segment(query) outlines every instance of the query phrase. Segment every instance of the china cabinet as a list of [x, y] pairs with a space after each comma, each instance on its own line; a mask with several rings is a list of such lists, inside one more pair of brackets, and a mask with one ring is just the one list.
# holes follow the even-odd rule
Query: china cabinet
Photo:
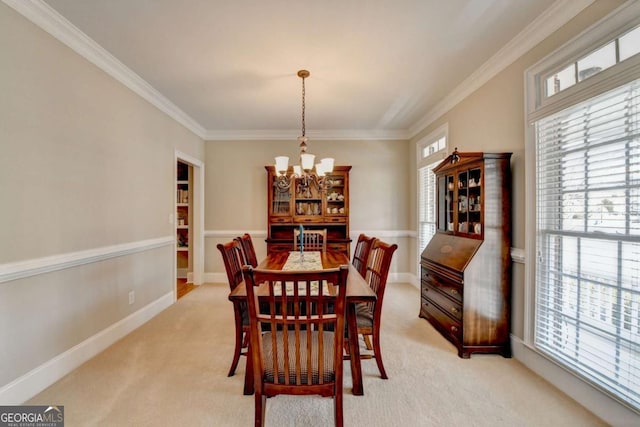
[[[288, 185], [278, 185], [277, 175], [273, 166], [265, 166], [267, 173], [268, 214], [267, 247], [268, 252], [288, 251], [293, 250], [293, 230], [302, 224], [305, 229], [327, 229], [327, 249], [343, 252], [349, 255], [350, 242], [349, 233], [349, 172], [352, 166], [335, 166], [333, 172], [326, 177], [327, 190], [323, 192], [312, 182], [306, 182], [301, 179], [295, 179]], [[289, 175], [293, 172], [290, 167]]]
[[433, 169], [436, 179], [436, 233], [421, 254], [421, 293], [420, 316], [426, 319], [446, 338], [456, 346], [460, 357], [467, 358], [473, 353], [496, 353], [510, 357], [510, 327], [511, 265], [510, 252], [511, 240], [510, 153], [464, 153], [456, 151]]

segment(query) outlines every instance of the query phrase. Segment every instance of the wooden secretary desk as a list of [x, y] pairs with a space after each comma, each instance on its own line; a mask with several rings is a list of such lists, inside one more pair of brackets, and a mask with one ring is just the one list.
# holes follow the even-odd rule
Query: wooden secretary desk
[[460, 357], [469, 358], [472, 353], [496, 353], [510, 357], [511, 243], [510, 153], [464, 153], [457, 150], [435, 168], [437, 204], [436, 233], [423, 251], [421, 257], [421, 293], [420, 316], [426, 319], [446, 338], [456, 346]]

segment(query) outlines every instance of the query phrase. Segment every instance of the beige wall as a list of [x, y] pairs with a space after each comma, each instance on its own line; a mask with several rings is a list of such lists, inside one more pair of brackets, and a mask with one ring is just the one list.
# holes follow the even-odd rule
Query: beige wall
[[[525, 167], [524, 76], [525, 70], [625, 2], [617, 0], [598, 0], [564, 26], [483, 85], [422, 131], [411, 142], [412, 150], [409, 157], [411, 164], [415, 164], [415, 142], [432, 132], [444, 123], [448, 123], [450, 148], [458, 147], [459, 151], [501, 151], [512, 152], [512, 224], [513, 232], [512, 247], [524, 250], [526, 239], [534, 237], [525, 235], [525, 219], [527, 215], [525, 204]], [[635, 425], [638, 416], [615, 401], [610, 399], [524, 346], [520, 345], [520, 360], [583, 404], [596, 403], [590, 409], [613, 425]], [[513, 263], [512, 332], [518, 342], [524, 341], [525, 329], [525, 264]], [[416, 182], [415, 167], [413, 175], [409, 182]], [[415, 198], [412, 203], [415, 212]]]
[[[444, 123], [448, 123], [450, 148], [457, 147], [461, 151], [504, 151], [513, 153], [511, 164], [512, 174], [512, 247], [524, 250], [525, 244], [525, 167], [524, 152], [525, 148], [524, 105], [524, 72], [528, 68], [624, 2], [617, 0], [599, 0], [537, 46], [501, 72], [421, 132], [413, 139], [414, 143]], [[524, 264], [514, 264], [513, 289], [512, 332], [521, 339], [524, 335]]]
[[[204, 141], [5, 5], [0, 3], [0, 192], [0, 267], [0, 271], [47, 257], [79, 257], [82, 265], [0, 283], [0, 388], [45, 362], [173, 291], [173, 242], [109, 259], [109, 247], [172, 237], [174, 232], [168, 216], [174, 212], [175, 185], [174, 170], [175, 148], [201, 160], [204, 155]], [[97, 250], [108, 257], [95, 263], [84, 255], [88, 250]], [[135, 290], [135, 303], [129, 306], [128, 293]]]
[[[119, 83], [0, 2], [0, 201], [0, 267], [50, 256], [64, 256], [88, 250], [171, 236], [175, 233], [168, 219], [174, 208], [174, 149], [200, 160], [206, 165], [205, 188], [205, 271], [222, 275], [223, 269], [214, 245], [244, 231], [266, 231], [266, 189], [264, 165], [270, 164], [277, 153], [297, 157], [296, 134], [286, 141], [252, 141], [204, 142]], [[410, 141], [310, 141], [310, 151], [319, 156], [334, 156], [338, 164], [351, 164], [351, 237], [363, 230], [400, 245], [391, 272], [417, 274], [415, 239], [416, 186], [415, 165], [415, 141], [445, 122], [449, 123], [450, 143], [465, 151], [513, 151], [513, 247], [525, 248], [523, 80], [524, 70], [619, 4], [618, 0], [598, 0], [583, 13], [479, 89]], [[0, 283], [0, 388], [172, 291], [174, 249], [170, 245], [26, 278]], [[516, 336], [523, 337], [523, 264], [514, 265], [513, 329]], [[256, 241], [259, 258], [264, 255], [264, 234]], [[127, 304], [128, 291], [136, 290], [136, 304]]]
[[[258, 238], [254, 238], [259, 259], [266, 251], [265, 243], [267, 220], [267, 190], [265, 165], [273, 164], [275, 155], [288, 155], [292, 162], [297, 161], [298, 151], [297, 136], [293, 134], [290, 141], [211, 141], [206, 143], [205, 228], [209, 235], [205, 242], [205, 272], [221, 274], [224, 270], [220, 256], [215, 248], [216, 244], [230, 239], [239, 232], [255, 231], [264, 233]], [[308, 150], [319, 158], [331, 156], [335, 158], [336, 164], [353, 166], [350, 175], [350, 230], [354, 241], [360, 231], [376, 233], [387, 241], [400, 244], [390, 272], [409, 272], [409, 249], [414, 240], [407, 237], [407, 230], [414, 230], [414, 225], [409, 223], [409, 203], [411, 196], [408, 187], [410, 172], [406, 164], [409, 146], [406, 141], [324, 141], [311, 139]]]

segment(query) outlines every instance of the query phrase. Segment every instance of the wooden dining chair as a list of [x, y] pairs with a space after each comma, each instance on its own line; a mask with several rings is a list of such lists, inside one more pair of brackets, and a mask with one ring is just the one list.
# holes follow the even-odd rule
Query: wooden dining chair
[[[302, 241], [304, 251], [320, 251], [324, 253], [326, 252], [326, 239], [327, 233], [326, 229], [316, 230], [308, 230], [304, 229], [302, 235], [303, 233], [303, 243]], [[297, 227], [294, 230], [294, 250], [299, 250], [300, 238], [300, 231]]]
[[367, 236], [364, 234], [360, 234], [357, 241], [355, 248], [353, 257], [352, 264], [364, 279], [366, 276], [367, 266], [369, 255], [376, 238]]
[[[232, 363], [227, 376], [234, 376], [241, 354], [247, 356], [247, 351], [242, 351], [243, 348], [247, 348], [249, 341], [249, 324], [247, 307], [246, 302], [234, 301], [233, 303], [235, 330], [235, 348]], [[232, 292], [243, 280], [242, 266], [244, 265], [243, 255], [240, 245], [235, 239], [227, 243], [217, 245], [218, 250], [220, 251], [225, 267], [230, 288]]]
[[251, 237], [249, 233], [245, 233], [235, 239], [240, 245], [242, 249], [244, 264], [250, 265], [257, 268], [258, 262], [254, 246]]
[[[393, 254], [398, 247], [397, 244], [390, 245], [386, 243], [376, 239], [371, 250], [368, 261], [365, 279], [376, 294], [377, 297], [375, 302], [361, 303], [357, 304], [356, 311], [357, 330], [358, 334], [362, 334], [365, 340], [366, 345], [369, 350], [373, 350], [373, 355], [361, 354], [361, 359], [366, 359], [375, 358], [378, 368], [383, 379], [387, 379], [388, 377], [383, 364], [380, 343], [380, 334], [382, 310], [387, 279], [388, 274]], [[373, 340], [373, 346], [371, 345], [370, 336]]]
[[[324, 397], [333, 397], [335, 425], [341, 427], [343, 423], [343, 355], [344, 333], [333, 331], [344, 331], [345, 317], [346, 282], [349, 267], [343, 264], [340, 268], [309, 271], [260, 270], [247, 266], [242, 267], [247, 290], [250, 325], [250, 343], [255, 393], [255, 426], [264, 426], [266, 406], [266, 398], [282, 394], [295, 395], [320, 395]], [[286, 291], [281, 290], [284, 283]]]

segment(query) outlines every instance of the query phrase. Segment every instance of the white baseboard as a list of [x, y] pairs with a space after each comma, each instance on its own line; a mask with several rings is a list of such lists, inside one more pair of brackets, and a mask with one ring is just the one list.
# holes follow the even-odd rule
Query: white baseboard
[[174, 292], [171, 291], [151, 303], [66, 351], [0, 388], [0, 404], [7, 405], [17, 405], [26, 401], [70, 372], [143, 324], [174, 303]]
[[387, 283], [409, 283], [419, 287], [418, 277], [414, 274], [410, 273], [389, 273]]
[[541, 354], [527, 345], [518, 337], [511, 335], [511, 344], [513, 357], [530, 369], [593, 413], [612, 426], [624, 426], [639, 425], [640, 417], [639, 415], [584, 380], [573, 374]]

